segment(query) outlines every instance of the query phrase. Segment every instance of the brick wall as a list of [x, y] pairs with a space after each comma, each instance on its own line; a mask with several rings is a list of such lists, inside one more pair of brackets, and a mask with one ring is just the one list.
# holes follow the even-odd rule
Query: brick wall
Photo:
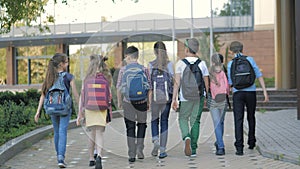
[[[220, 44], [225, 43], [223, 47], [219, 50], [222, 55], [225, 55], [226, 48], [231, 42], [236, 40], [242, 42], [244, 45], [244, 54], [247, 55], [252, 56], [255, 60], [262, 72], [264, 77], [269, 77], [267, 78], [275, 77], [275, 52], [274, 45], [275, 47], [274, 36], [274, 32], [273, 25], [266, 25], [268, 26], [255, 28], [256, 30], [252, 32], [225, 33], [219, 35]], [[184, 56], [184, 45], [180, 40], [180, 43], [177, 43], [177, 47], [178, 51], [177, 56]], [[230, 60], [233, 56], [229, 55], [228, 60]], [[182, 59], [178, 57], [177, 59]]]
[[243, 43], [244, 45], [244, 49], [243, 53], [246, 55], [252, 56], [261, 70], [264, 76], [269, 78], [271, 77], [275, 77], [275, 60], [274, 39], [274, 32], [273, 28], [268, 30], [256, 30], [252, 32], [229, 33], [224, 34], [220, 34], [220, 39], [221, 43], [225, 42], [225, 45], [221, 48], [220, 52], [221, 54], [225, 54], [226, 48], [232, 41], [237, 40]]

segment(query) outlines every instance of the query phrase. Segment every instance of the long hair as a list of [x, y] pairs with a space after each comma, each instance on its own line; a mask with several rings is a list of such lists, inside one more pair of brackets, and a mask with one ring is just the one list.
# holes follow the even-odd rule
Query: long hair
[[167, 53], [165, 44], [161, 41], [157, 41], [154, 45], [154, 53], [156, 56], [156, 60], [154, 62], [153, 67], [157, 68], [161, 70], [166, 70], [167, 68], [167, 67], [169, 60]]
[[218, 53], [214, 54], [213, 54], [211, 58], [211, 62], [213, 63], [209, 70], [209, 74], [210, 80], [214, 82], [217, 85], [219, 85], [219, 83], [216, 78], [216, 67], [218, 67], [222, 69], [223, 69], [221, 60], [220, 59], [220, 54], [216, 54]]
[[52, 86], [58, 77], [58, 73], [57, 69], [58, 69], [60, 63], [65, 62], [68, 60], [68, 56], [66, 54], [60, 53], [56, 53], [50, 60], [48, 66], [45, 79], [42, 86], [42, 92], [45, 96], [47, 92]]
[[109, 84], [112, 85], [112, 76], [108, 67], [105, 63], [105, 62], [107, 59], [107, 57], [103, 57], [102, 55], [91, 55], [90, 57], [90, 61], [89, 65], [85, 79], [86, 79], [91, 76], [96, 76], [97, 73], [102, 73], [106, 79], [107, 81], [108, 79]]

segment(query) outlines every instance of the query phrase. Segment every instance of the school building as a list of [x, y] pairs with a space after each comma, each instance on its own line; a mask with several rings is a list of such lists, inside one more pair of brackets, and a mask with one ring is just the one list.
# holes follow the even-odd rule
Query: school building
[[[226, 33], [219, 33], [221, 42], [225, 42], [227, 44], [233, 40], [237, 40], [244, 43], [244, 53], [254, 57], [257, 63], [261, 69], [265, 77], [275, 77], [275, 89], [298, 89], [298, 99], [300, 96], [300, 65], [300, 52], [300, 0], [267, 0], [261, 1], [255, 0], [254, 3], [255, 8], [254, 9], [255, 16], [254, 21], [255, 22], [253, 31]], [[15, 59], [14, 57], [16, 54], [13, 46], [7, 44], [6, 51], [6, 68], [7, 74], [6, 81], [6, 85], [1, 85], [0, 88], [10, 88], [17, 84], [16, 82], [17, 76], [15, 71], [16, 69]], [[127, 44], [119, 43], [116, 47], [115, 51], [120, 61], [122, 58], [122, 53]], [[68, 45], [62, 43], [58, 43], [56, 51], [59, 52], [64, 52], [68, 51]], [[184, 47], [182, 43], [177, 43], [177, 54], [182, 56], [183, 49]], [[221, 49], [221, 53], [225, 52], [226, 45]], [[300, 105], [298, 101], [298, 109], [300, 109]]]

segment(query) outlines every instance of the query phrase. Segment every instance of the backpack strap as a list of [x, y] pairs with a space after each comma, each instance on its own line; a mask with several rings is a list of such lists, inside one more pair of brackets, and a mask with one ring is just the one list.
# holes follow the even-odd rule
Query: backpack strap
[[231, 59], [233, 60], [237, 59], [241, 57], [247, 58], [248, 56], [240, 54], [237, 54], [237, 56]]
[[[184, 59], [181, 60], [187, 65], [190, 65], [190, 63], [191, 62], [187, 61], [188, 60], [184, 58]], [[196, 62], [194, 64], [198, 65], [201, 61], [201, 59], [197, 58]]]
[[196, 62], [194, 64], [198, 65], [201, 61], [202, 60], [198, 58]]
[[188, 60], [184, 58], [184, 59], [181, 60], [187, 65], [190, 65], [190, 62], [186, 61]]
[[67, 72], [60, 72], [58, 73], [60, 77], [61, 75], [63, 77], [63, 81], [66, 88], [69, 93], [70, 91], [70, 81], [67, 75]]

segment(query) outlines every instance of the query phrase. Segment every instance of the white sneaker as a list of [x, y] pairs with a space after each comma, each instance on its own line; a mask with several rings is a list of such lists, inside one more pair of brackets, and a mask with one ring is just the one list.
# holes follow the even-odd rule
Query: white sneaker
[[195, 152], [195, 154], [191, 154], [190, 157], [194, 158], [198, 156], [197, 155]]
[[160, 142], [156, 141], [154, 143], [153, 151], [152, 149], [151, 155], [154, 156], [158, 156], [158, 151], [160, 147], [159, 143]]
[[184, 152], [186, 156], [191, 156], [192, 152], [191, 151], [191, 139], [188, 137], [185, 138], [185, 143]]
[[66, 165], [63, 160], [59, 160], [58, 165], [59, 168], [66, 168]]

